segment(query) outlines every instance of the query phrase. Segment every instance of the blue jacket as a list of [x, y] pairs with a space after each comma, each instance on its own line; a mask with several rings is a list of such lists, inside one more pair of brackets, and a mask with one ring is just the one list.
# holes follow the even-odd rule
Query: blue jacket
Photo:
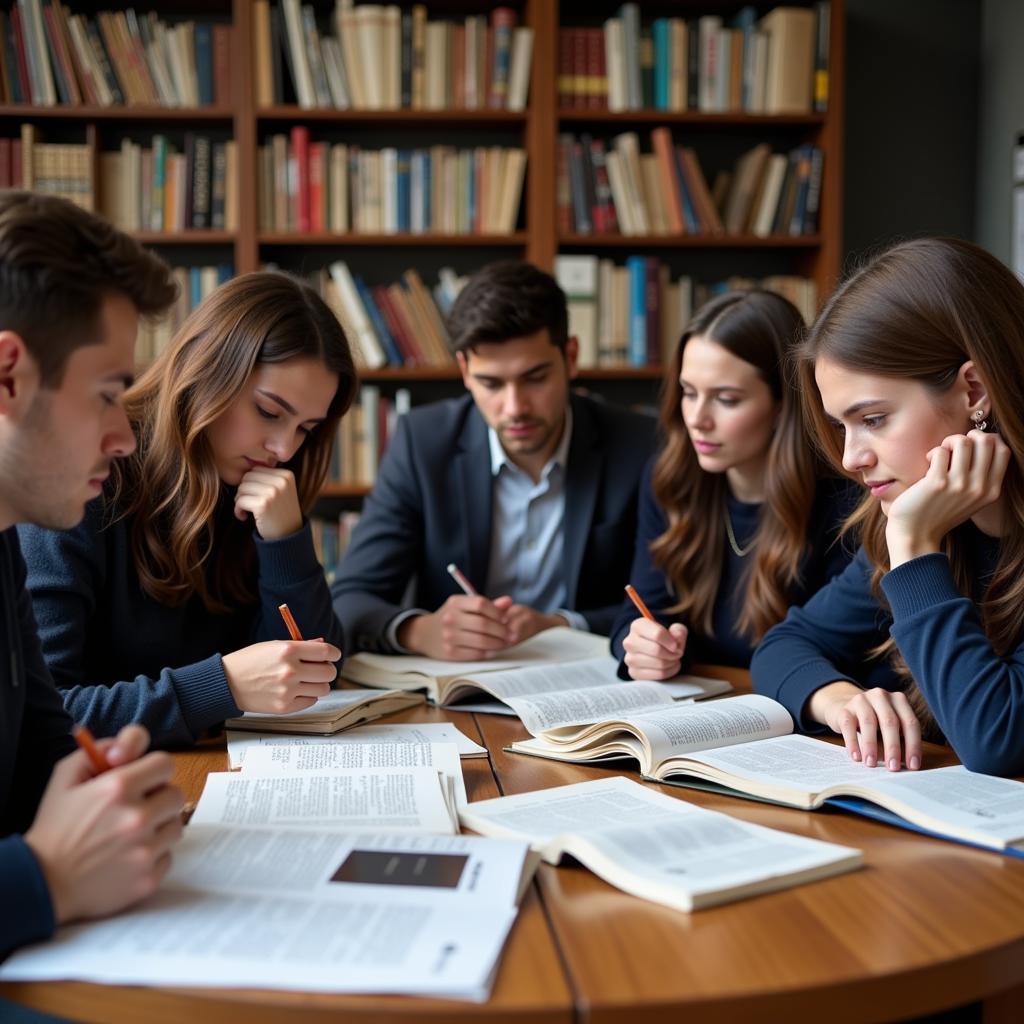
[[864, 653], [891, 635], [950, 745], [968, 770], [995, 775], [1016, 775], [1024, 772], [1024, 641], [1010, 654], [998, 657], [983, 631], [976, 604], [997, 561], [999, 543], [967, 523], [959, 531], [974, 570], [975, 593], [969, 598], [957, 591], [946, 555], [928, 554], [902, 564], [882, 577], [882, 590], [890, 609], [883, 607], [870, 591], [871, 566], [862, 549], [848, 569], [801, 608], [792, 608], [786, 619], [766, 635], [751, 664], [755, 689], [782, 702], [806, 731], [821, 731], [821, 727], [803, 720], [804, 707], [811, 694], [830, 681], [845, 680], [867, 687], [901, 688], [901, 680], [887, 664], [868, 661]]
[[[854, 553], [838, 536], [843, 522], [855, 505], [860, 489], [842, 479], [826, 478], [819, 482], [809, 523], [810, 537], [801, 565], [799, 582], [790, 595], [791, 602], [799, 605], [845, 568]], [[745, 573], [752, 556], [740, 557], [726, 544], [722, 576], [713, 608], [713, 636], [695, 629], [691, 623], [683, 665], [697, 663], [748, 667], [755, 646], [749, 637], [735, 628], [745, 593]], [[667, 626], [683, 619], [665, 611], [677, 601], [669, 581], [651, 557], [650, 544], [668, 528], [666, 516], [653, 494], [651, 479], [655, 458], [646, 466], [641, 484], [639, 518], [630, 580], [658, 621]], [[741, 502], [729, 497], [728, 510], [739, 547], [743, 548], [756, 533], [761, 505]], [[623, 643], [638, 612], [628, 597], [622, 603], [611, 634], [611, 653], [620, 660], [620, 676], [628, 679]]]
[[[142, 590], [130, 545], [130, 520], [111, 518], [100, 497], [89, 504], [82, 524], [68, 531], [53, 531], [31, 526], [18, 526], [44, 655], [69, 713], [101, 736], [112, 735], [129, 722], [147, 726], [155, 749], [190, 745], [208, 728], [241, 713], [232, 698], [220, 656], [260, 641], [289, 638], [277, 606], [287, 602], [304, 636], [321, 637], [343, 648], [341, 629], [332, 611], [329, 591], [315, 552], [308, 524], [290, 537], [265, 542], [254, 532], [259, 600], [222, 615], [211, 615], [195, 597], [179, 608], [160, 604]], [[231, 517], [230, 495], [226, 492], [217, 516]]]
[[[486, 424], [469, 395], [417, 408], [400, 418], [372, 492], [331, 587], [336, 612], [354, 650], [388, 650], [385, 639], [387, 625], [405, 606], [434, 610], [459, 589], [444, 568], [454, 561], [478, 588], [485, 589], [491, 542], [492, 477]], [[593, 633], [608, 633], [617, 612], [627, 576], [636, 526], [637, 493], [642, 467], [654, 444], [654, 419], [577, 395], [572, 396], [573, 427], [565, 477], [564, 568], [568, 609], [582, 613]], [[411, 601], [403, 599], [412, 583]]]
[[0, 533], [0, 909], [0, 956], [26, 943], [48, 938], [56, 927], [50, 894], [38, 861], [20, 834], [30, 826], [55, 762], [76, 748], [70, 734], [71, 724], [40, 652], [30, 600], [25, 590], [25, 569], [14, 528]]

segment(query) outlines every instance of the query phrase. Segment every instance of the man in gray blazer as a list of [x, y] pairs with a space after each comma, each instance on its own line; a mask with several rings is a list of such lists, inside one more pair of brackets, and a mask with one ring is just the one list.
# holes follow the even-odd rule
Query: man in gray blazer
[[[623, 597], [634, 548], [638, 483], [655, 438], [653, 419], [570, 392], [569, 383], [576, 374], [578, 342], [568, 335], [565, 295], [551, 276], [526, 263], [509, 261], [486, 266], [468, 281], [448, 318], [458, 363], [469, 395], [420, 407], [401, 417], [332, 588], [335, 610], [344, 628], [347, 652], [419, 653], [448, 660], [477, 660], [555, 625], [608, 634]], [[458, 565], [475, 594], [464, 593], [445, 567]]]

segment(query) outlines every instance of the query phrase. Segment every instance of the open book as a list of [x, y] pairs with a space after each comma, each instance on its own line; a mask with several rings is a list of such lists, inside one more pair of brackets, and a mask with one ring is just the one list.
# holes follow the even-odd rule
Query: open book
[[18, 951], [0, 965], [0, 980], [75, 979], [117, 984], [269, 988], [313, 992], [354, 992], [416, 994], [482, 1001], [487, 996], [504, 943], [538, 859], [523, 843], [454, 835], [411, 835], [348, 832], [312, 820], [304, 827], [277, 828], [216, 820], [202, 804], [198, 824], [195, 817], [175, 850], [170, 873], [154, 895], [136, 907], [107, 919], [61, 928], [53, 939]]
[[459, 813], [463, 825], [487, 836], [525, 840], [550, 863], [558, 863], [565, 854], [575, 858], [608, 883], [632, 895], [688, 911], [835, 875], [862, 866], [861, 851], [750, 824], [678, 800], [618, 776], [472, 803]]
[[345, 689], [331, 691], [307, 709], [286, 714], [247, 712], [240, 717], [229, 719], [225, 722], [225, 728], [312, 734], [331, 734], [425, 702], [420, 694], [387, 691], [375, 693]]
[[853, 762], [842, 746], [792, 733], [792, 722], [784, 707], [762, 695], [746, 695], [698, 705], [677, 705], [592, 724], [552, 729], [511, 745], [513, 751], [559, 760], [589, 764], [628, 756], [637, 760], [642, 776], [659, 782], [713, 788], [806, 809], [815, 809], [827, 803], [894, 824], [1024, 857], [1024, 784], [967, 772], [961, 767], [895, 773]]
[[360, 653], [348, 659], [341, 670], [343, 677], [367, 686], [424, 689], [433, 702], [446, 705], [465, 697], [490, 697], [502, 704], [472, 705], [472, 711], [512, 711], [520, 716], [531, 732], [557, 723], [579, 721], [581, 716], [598, 715], [649, 705], [670, 705], [679, 698], [702, 698], [731, 691], [728, 681], [688, 676], [661, 683], [640, 683], [618, 679], [616, 661], [609, 655], [607, 638], [566, 628], [555, 628], [538, 634], [504, 653], [503, 657], [480, 662], [447, 662], [413, 656], [397, 656]]

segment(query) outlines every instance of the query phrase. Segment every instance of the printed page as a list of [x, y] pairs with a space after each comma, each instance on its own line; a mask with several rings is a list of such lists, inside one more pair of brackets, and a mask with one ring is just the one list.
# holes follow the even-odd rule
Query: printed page
[[[603, 656], [566, 663], [554, 662], [501, 671], [490, 671], [476, 674], [465, 672], [459, 674], [459, 681], [473, 682], [503, 700], [517, 696], [566, 692], [612, 686], [619, 687], [639, 685], [617, 678], [617, 664], [607, 653]], [[665, 702], [672, 699], [666, 691]]]
[[429, 766], [453, 780], [456, 804], [460, 807], [468, 803], [458, 749], [454, 743], [358, 743], [335, 744], [323, 742], [302, 745], [280, 746], [265, 746], [252, 750], [242, 771], [246, 777], [318, 773], [335, 769], [363, 769]]
[[608, 657], [608, 637], [560, 627], [542, 632], [517, 645], [500, 652], [501, 657], [475, 662], [447, 661], [412, 655], [384, 655], [362, 652], [347, 659], [341, 670], [343, 677], [348, 675], [346, 668], [358, 669], [351, 677], [366, 684], [367, 673], [402, 674], [415, 673], [438, 678], [472, 675], [476, 673], [505, 670], [526, 665], [569, 661], [601, 655]]
[[631, 712], [659, 707], [672, 708], [672, 697], [659, 683], [645, 682], [620, 682], [616, 685], [600, 686], [587, 689], [563, 690], [551, 693], [538, 693], [506, 698], [508, 703], [519, 715], [524, 725], [531, 734], [537, 735], [547, 730], [589, 724], [597, 721], [622, 718]]
[[515, 915], [516, 899], [532, 869], [525, 844], [459, 836], [404, 836], [190, 825], [176, 850], [172, 870], [159, 892], [140, 906], [109, 919], [62, 929], [52, 941], [25, 949], [0, 965], [0, 978], [26, 980], [69, 978], [128, 984], [247, 987], [338, 992], [390, 992], [484, 1000], [504, 941]]
[[452, 723], [440, 723], [396, 724], [369, 724], [329, 736], [319, 736], [227, 730], [227, 745], [230, 769], [242, 767], [249, 750], [262, 745], [274, 746], [297, 745], [312, 743], [360, 743], [369, 742], [408, 743], [455, 742], [462, 757], [487, 757], [486, 748], [474, 742]]
[[[781, 877], [824, 869], [829, 865], [851, 867], [859, 864], [858, 851], [749, 824], [694, 806], [619, 776], [475, 803], [462, 816], [463, 824], [483, 832], [496, 825], [499, 834], [527, 839], [538, 848], [560, 837], [563, 845], [609, 882], [636, 894], [658, 899], [654, 892], [676, 892], [680, 895], [673, 905], [685, 906], [688, 899], [723, 890], [736, 890]], [[568, 836], [582, 836], [601, 859], [592, 862], [581, 844], [569, 841]]]
[[389, 768], [323, 771], [309, 774], [254, 778], [244, 773], [210, 773], [191, 823], [236, 826], [252, 825], [322, 828], [326, 825], [364, 831], [430, 832], [447, 833], [455, 832], [437, 769], [426, 767], [401, 769]]

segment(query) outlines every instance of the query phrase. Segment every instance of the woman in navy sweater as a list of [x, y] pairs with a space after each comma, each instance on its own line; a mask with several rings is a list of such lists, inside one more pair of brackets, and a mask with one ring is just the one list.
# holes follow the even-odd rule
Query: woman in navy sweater
[[[111, 735], [128, 722], [138, 722], [150, 729], [155, 747], [189, 744], [209, 727], [244, 711], [288, 711], [310, 706], [335, 678], [342, 637], [305, 517], [326, 476], [337, 423], [352, 401], [357, 379], [348, 343], [335, 317], [312, 288], [280, 273], [253, 273], [227, 282], [189, 316], [170, 344], [126, 394], [125, 406], [139, 444], [127, 459], [95, 467], [97, 496], [79, 527], [61, 532], [24, 525], [18, 529], [44, 654], [70, 714], [102, 735]], [[286, 601], [308, 641], [291, 641], [277, 608]]]
[[933, 238], [897, 244], [853, 275], [830, 300], [803, 345], [800, 373], [811, 421], [835, 465], [862, 482], [867, 492], [851, 523], [859, 532], [862, 548], [847, 571], [765, 636], [752, 665], [755, 688], [780, 700], [809, 732], [829, 729], [842, 735], [853, 759], [894, 769], [921, 767], [921, 738], [948, 741], [968, 769], [995, 775], [1024, 772], [1024, 379], [1024, 287], [996, 258], [966, 241]]
[[781, 620], [790, 604], [804, 600], [844, 567], [850, 555], [837, 540], [840, 525], [852, 507], [849, 484], [833, 479], [819, 480], [818, 461], [806, 438], [799, 399], [783, 371], [788, 352], [805, 325], [794, 305], [773, 292], [753, 290], [726, 294], [704, 305], [683, 334], [665, 388], [660, 419], [665, 444], [646, 469], [641, 487], [637, 538], [631, 580], [658, 622], [638, 617], [633, 605], [626, 601], [612, 632], [612, 652], [621, 659], [620, 675], [637, 679], [666, 679], [678, 673], [684, 660], [747, 666], [755, 645], [768, 628]]

